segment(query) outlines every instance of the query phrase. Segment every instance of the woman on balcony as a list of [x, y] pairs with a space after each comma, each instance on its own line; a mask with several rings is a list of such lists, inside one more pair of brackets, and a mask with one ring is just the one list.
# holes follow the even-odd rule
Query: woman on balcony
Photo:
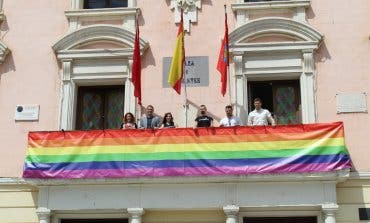
[[124, 115], [123, 122], [121, 124], [120, 129], [137, 129], [137, 124], [136, 124], [134, 115], [131, 113], [129, 112]]
[[172, 114], [170, 112], [166, 112], [168, 113], [165, 113], [162, 124], [161, 128], [174, 128], [177, 126], [174, 123]]

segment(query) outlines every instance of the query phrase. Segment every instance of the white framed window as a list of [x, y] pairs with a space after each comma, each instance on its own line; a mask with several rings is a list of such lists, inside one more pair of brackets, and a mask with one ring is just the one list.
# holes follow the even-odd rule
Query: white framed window
[[83, 9], [89, 9], [106, 8], [113, 8], [128, 7], [128, 0], [84, 0], [83, 3]]
[[[93, 26], [88, 26], [67, 34], [58, 41], [53, 47], [58, 59], [61, 63], [61, 92], [59, 129], [72, 130], [81, 127], [77, 123], [79, 89], [86, 88], [104, 88], [104, 86], [116, 86], [116, 90], [121, 89], [119, 94], [123, 99], [123, 113], [130, 112], [136, 114], [136, 100], [133, 94], [133, 85], [131, 79], [131, 71], [134, 40], [135, 34], [121, 27], [109, 25], [95, 25]], [[141, 54], [148, 47], [148, 43], [142, 39], [140, 40]], [[101, 128], [112, 128], [115, 124], [104, 124], [104, 120]], [[103, 114], [100, 119], [108, 118]], [[91, 128], [97, 128], [94, 124]]]
[[[248, 90], [249, 82], [262, 81], [279, 81], [299, 80], [299, 84], [300, 106], [296, 106], [296, 111], [300, 110], [298, 114], [301, 118], [302, 123], [312, 123], [316, 122], [315, 94], [315, 86], [314, 86], [316, 75], [314, 64], [314, 52], [318, 48], [323, 36], [317, 30], [305, 23], [299, 22], [292, 19], [271, 17], [253, 20], [235, 29], [229, 36], [230, 42], [230, 50], [233, 56], [234, 64], [235, 83], [236, 89], [235, 96], [237, 111], [238, 115], [245, 121], [247, 118], [250, 99]], [[294, 93], [292, 96], [298, 95]]]
[[129, 216], [125, 212], [119, 213], [116, 211], [107, 210], [105, 211], [91, 211], [67, 212], [54, 212], [51, 218], [51, 223], [101, 223], [105, 222], [112, 223], [128, 223], [129, 221]]
[[117, 26], [117, 21], [120, 22], [123, 27], [128, 30], [133, 31], [135, 30], [135, 19], [136, 15], [140, 12], [136, 7], [136, 0], [75, 0], [71, 0], [71, 9], [64, 12], [68, 19], [69, 23], [69, 31], [72, 32], [78, 29], [86, 26], [93, 25], [98, 21], [101, 23], [102, 21], [107, 24], [116, 24]]
[[240, 212], [239, 217], [239, 223], [273, 223], [275, 222], [294, 223], [298, 222], [303, 223], [324, 223], [323, 215], [320, 210], [313, 210], [312, 211], [313, 207], [308, 207], [304, 210], [306, 208], [290, 207], [283, 207], [279, 208], [264, 208], [256, 208], [250, 211]]
[[86, 9], [88, 5], [92, 6], [92, 8], [107, 8], [126, 7], [136, 7], [136, 0], [71, 0], [71, 3], [72, 9]]

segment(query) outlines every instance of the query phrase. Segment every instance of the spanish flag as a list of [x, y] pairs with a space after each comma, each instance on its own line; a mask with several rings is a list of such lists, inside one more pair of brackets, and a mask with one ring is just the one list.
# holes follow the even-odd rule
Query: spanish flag
[[178, 94], [181, 94], [181, 83], [183, 76], [184, 65], [185, 59], [184, 38], [183, 19], [183, 14], [181, 10], [181, 19], [177, 36], [176, 46], [172, 59], [170, 69], [168, 76], [168, 82], [174, 89]]

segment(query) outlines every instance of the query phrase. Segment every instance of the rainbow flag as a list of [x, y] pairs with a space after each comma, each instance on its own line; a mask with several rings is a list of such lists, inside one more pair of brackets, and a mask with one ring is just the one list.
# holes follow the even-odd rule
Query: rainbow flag
[[345, 145], [344, 138], [343, 124], [340, 122], [327, 124], [316, 124], [268, 127], [199, 128], [195, 129], [186, 128], [151, 130], [107, 130], [52, 132], [29, 132], [28, 148], [23, 175], [24, 178], [115, 178], [140, 177], [185, 176], [235, 175], [322, 172], [341, 170], [351, 167], [351, 161]]

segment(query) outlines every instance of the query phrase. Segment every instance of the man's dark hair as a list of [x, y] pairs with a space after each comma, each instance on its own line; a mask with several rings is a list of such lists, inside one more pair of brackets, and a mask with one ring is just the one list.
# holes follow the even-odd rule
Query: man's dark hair
[[227, 105], [226, 104], [225, 109], [229, 108], [232, 109], [232, 106], [231, 105]]
[[257, 98], [254, 99], [254, 102], [258, 102], [262, 103], [262, 100], [261, 99], [257, 97]]

